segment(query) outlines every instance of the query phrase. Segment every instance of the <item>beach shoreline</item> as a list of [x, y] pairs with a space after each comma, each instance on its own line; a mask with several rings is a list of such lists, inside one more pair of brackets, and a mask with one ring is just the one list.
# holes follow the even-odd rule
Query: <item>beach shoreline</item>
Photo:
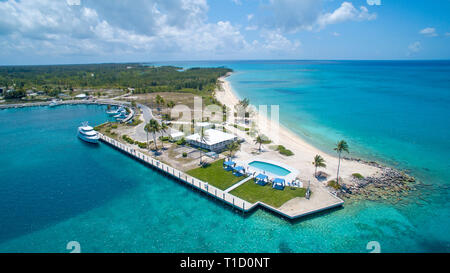
[[[342, 196], [348, 196], [349, 193], [357, 194], [360, 189], [364, 188], [370, 184], [383, 184], [383, 186], [398, 186], [400, 181], [412, 182], [414, 179], [400, 171], [390, 168], [374, 162], [369, 162], [359, 159], [349, 158], [342, 154], [339, 176], [340, 184], [345, 186], [346, 189], [350, 189], [346, 194], [339, 190], [334, 190], [327, 186], [327, 181], [336, 180], [338, 161], [338, 156], [327, 153], [309, 143], [298, 135], [293, 132], [280, 123], [276, 124], [266, 116], [255, 109], [253, 111], [257, 120], [257, 124], [266, 124], [261, 128], [256, 128], [260, 133], [270, 137], [271, 133], [269, 128], [279, 128], [279, 135], [277, 145], [282, 145], [293, 152], [294, 156], [278, 156], [278, 160], [295, 168], [300, 171], [300, 179], [325, 187], [333, 193]], [[221, 103], [232, 109], [238, 104], [240, 100], [227, 78], [232, 74], [230, 73], [225, 76], [218, 79], [221, 88], [215, 92], [216, 99]], [[327, 165], [326, 169], [317, 169], [329, 175], [325, 180], [320, 181], [314, 177], [315, 168], [312, 164], [315, 155], [321, 155], [325, 160]], [[265, 156], [269, 158], [275, 156], [274, 151], [266, 151], [257, 157]], [[354, 178], [353, 174], [359, 174], [365, 178], [360, 180]], [[284, 109], [280, 105], [280, 112]], [[368, 194], [362, 190], [363, 194]], [[404, 191], [408, 190], [406, 186]]]

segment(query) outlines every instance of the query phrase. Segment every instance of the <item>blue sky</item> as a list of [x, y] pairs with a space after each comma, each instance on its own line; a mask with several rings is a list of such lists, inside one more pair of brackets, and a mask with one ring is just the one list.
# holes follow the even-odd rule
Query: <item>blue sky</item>
[[450, 59], [450, 0], [283, 0], [65, 0], [0, 0], [0, 65], [111, 62], [134, 62], [184, 60], [273, 59]]

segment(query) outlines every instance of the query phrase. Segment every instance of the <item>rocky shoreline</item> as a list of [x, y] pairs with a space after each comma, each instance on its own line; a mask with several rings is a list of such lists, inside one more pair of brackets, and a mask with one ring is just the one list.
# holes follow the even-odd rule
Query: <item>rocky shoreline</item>
[[345, 158], [346, 159], [361, 162], [379, 168], [380, 170], [376, 176], [359, 178], [353, 177], [350, 180], [343, 183], [341, 190], [336, 192], [337, 195], [342, 198], [353, 199], [360, 199], [376, 201], [377, 200], [384, 200], [399, 201], [404, 197], [405, 197], [412, 191], [416, 190], [416, 179], [402, 171], [393, 168], [387, 167], [373, 161], [368, 162], [361, 159]]

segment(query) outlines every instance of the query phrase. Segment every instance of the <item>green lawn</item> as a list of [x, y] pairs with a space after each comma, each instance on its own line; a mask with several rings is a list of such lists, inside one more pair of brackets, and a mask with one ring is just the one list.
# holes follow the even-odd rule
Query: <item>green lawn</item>
[[286, 187], [283, 191], [277, 190], [272, 188], [270, 184], [263, 186], [256, 184], [252, 179], [230, 192], [230, 193], [247, 201], [251, 203], [254, 203], [258, 201], [264, 202], [266, 204], [278, 208], [288, 201], [296, 197], [305, 197], [306, 189], [302, 188], [294, 188]]
[[224, 160], [219, 160], [204, 168], [202, 167], [195, 169], [187, 171], [187, 174], [206, 182], [222, 190], [224, 190], [230, 187], [236, 183], [244, 179], [244, 176], [240, 177], [234, 176], [230, 170], [230, 172], [224, 171], [223, 166]]

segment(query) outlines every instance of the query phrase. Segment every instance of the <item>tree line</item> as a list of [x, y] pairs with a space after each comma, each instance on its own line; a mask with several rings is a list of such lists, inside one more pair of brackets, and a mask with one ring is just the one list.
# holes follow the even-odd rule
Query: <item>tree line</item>
[[19, 90], [35, 89], [43, 91], [47, 93], [53, 92], [55, 93], [61, 90], [72, 90], [76, 88], [89, 89], [99, 89], [104, 88], [119, 89], [134, 88], [136, 93], [165, 92], [177, 91], [192, 92], [200, 91], [204, 92], [213, 91], [216, 86], [217, 78], [223, 76], [232, 70], [224, 67], [212, 68], [194, 68], [183, 70], [182, 68], [171, 66], [149, 66], [141, 64], [87, 64], [85, 65], [54, 65], [32, 66], [0, 66], [0, 86], [10, 87]]

